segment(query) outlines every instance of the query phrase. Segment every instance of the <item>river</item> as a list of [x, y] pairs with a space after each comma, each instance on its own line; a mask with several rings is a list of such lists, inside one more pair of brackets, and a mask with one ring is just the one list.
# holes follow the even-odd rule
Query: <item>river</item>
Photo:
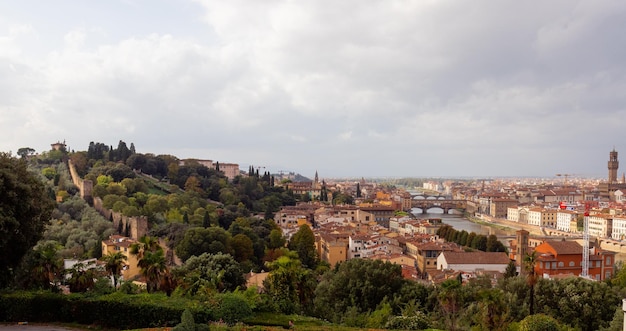
[[414, 208], [410, 211], [419, 219], [434, 218], [441, 218], [443, 223], [451, 226], [456, 230], [460, 231], [464, 230], [471, 233], [472, 232], [479, 234], [487, 235], [494, 234], [498, 236], [506, 236], [514, 234], [514, 230], [508, 232], [500, 229], [471, 222], [463, 216], [461, 212], [452, 209], [449, 214], [444, 214], [442, 210], [437, 208], [431, 208], [428, 213], [422, 214], [420, 208]]

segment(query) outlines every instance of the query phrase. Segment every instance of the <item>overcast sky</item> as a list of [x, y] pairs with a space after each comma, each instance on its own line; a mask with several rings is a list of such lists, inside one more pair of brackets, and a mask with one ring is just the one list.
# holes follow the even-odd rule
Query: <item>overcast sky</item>
[[606, 177], [609, 151], [616, 147], [623, 165], [619, 173], [626, 171], [626, 1], [441, 1], [346, 0], [338, 1], [149, 0], [63, 1], [20, 0], [0, 2], [0, 151], [13, 151], [28, 146], [39, 152], [49, 150], [52, 142], [65, 140], [71, 150], [86, 150], [90, 141], [116, 146], [120, 140], [135, 144], [137, 152], [238, 163], [246, 171], [251, 164], [273, 171], [295, 171], [311, 178], [317, 169], [321, 177], [526, 176], [553, 176], [557, 173]]

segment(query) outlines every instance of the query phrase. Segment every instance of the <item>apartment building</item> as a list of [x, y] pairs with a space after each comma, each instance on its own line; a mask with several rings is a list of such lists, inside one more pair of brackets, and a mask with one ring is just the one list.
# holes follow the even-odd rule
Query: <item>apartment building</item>
[[315, 235], [316, 241], [316, 246], [320, 259], [329, 263], [332, 268], [338, 263], [345, 261], [348, 259], [349, 234], [337, 232], [336, 233], [320, 232]]
[[576, 212], [567, 210], [558, 210], [556, 216], [556, 229], [560, 231], [569, 232], [577, 232], [577, 222], [576, 224], [578, 214]]
[[102, 242], [102, 254], [103, 256], [108, 254], [120, 252], [126, 257], [125, 265], [121, 273], [124, 280], [130, 280], [140, 275], [140, 269], [137, 264], [138, 263], [137, 256], [130, 254], [130, 246], [138, 241], [137, 240], [119, 235], [112, 235], [107, 239]]
[[588, 221], [589, 235], [594, 237], [603, 238], [612, 237], [613, 227], [613, 216], [605, 214], [596, 214], [588, 216]]
[[613, 217], [613, 222], [612, 227], [611, 238], [615, 240], [625, 240], [626, 238], [626, 216], [622, 215], [621, 216], [617, 216]]
[[491, 200], [490, 209], [489, 209], [491, 217], [506, 219], [507, 217], [508, 209], [512, 207], [517, 206], [518, 202], [519, 201], [511, 199], [505, 198], [495, 198]]
[[[576, 276], [580, 276], [582, 272], [583, 247], [575, 241], [546, 241], [535, 248], [538, 258], [538, 262], [535, 266], [535, 272], [545, 278], [553, 278], [567, 275]], [[599, 281], [609, 279], [613, 276], [614, 272], [615, 252], [605, 251], [598, 248], [591, 248], [589, 254], [589, 269], [588, 273], [591, 278]]]
[[529, 226], [530, 225], [551, 228], [556, 228], [557, 216], [557, 210], [548, 210], [540, 208], [529, 208], [527, 217]]

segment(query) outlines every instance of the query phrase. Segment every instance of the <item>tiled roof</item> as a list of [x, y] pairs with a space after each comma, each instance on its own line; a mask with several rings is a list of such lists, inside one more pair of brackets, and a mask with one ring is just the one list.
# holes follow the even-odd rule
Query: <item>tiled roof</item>
[[510, 260], [506, 253], [502, 252], [443, 252], [444, 257], [449, 264], [508, 264]]
[[576, 242], [572, 241], [546, 241], [545, 244], [550, 245], [555, 251], [559, 255], [578, 254], [582, 254], [582, 246]]

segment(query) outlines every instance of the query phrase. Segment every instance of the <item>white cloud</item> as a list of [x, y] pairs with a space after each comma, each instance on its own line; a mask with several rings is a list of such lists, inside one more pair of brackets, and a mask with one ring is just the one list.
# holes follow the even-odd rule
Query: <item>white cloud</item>
[[[49, 24], [54, 29], [44, 30], [37, 19], [17, 19], [0, 30], [0, 130], [13, 133], [0, 137], [0, 147], [7, 150], [29, 145], [46, 149], [50, 141], [66, 139], [79, 150], [93, 140], [114, 144], [120, 139], [135, 143], [139, 151], [217, 159], [226, 162], [279, 164], [297, 171], [310, 172], [329, 159], [349, 169], [356, 163], [364, 175], [447, 175], [441, 171], [482, 175], [525, 174], [524, 160], [549, 156], [572, 164], [580, 152], [561, 150], [561, 145], [608, 150], [624, 137], [607, 132], [624, 132], [623, 118], [626, 81], [623, 59], [626, 54], [623, 33], [626, 23], [626, 6], [616, 1], [527, 3], [511, 1], [498, 2], [384, 1], [301, 2], [281, 1], [229, 1], [197, 0], [201, 11], [175, 11], [166, 25], [162, 16], [149, 16], [172, 9], [163, 2], [148, 3], [105, 3], [97, 20], [77, 5], [62, 24]], [[124, 10], [140, 15], [124, 20], [125, 26], [116, 26], [112, 17]], [[586, 170], [571, 169], [567, 172], [589, 172], [603, 165], [577, 163]], [[455, 156], [473, 160], [457, 166]], [[600, 132], [592, 138], [579, 131]], [[190, 6], [183, 0], [166, 4]], [[424, 154], [433, 156], [431, 162], [422, 162]], [[376, 159], [371, 157], [370, 150], [378, 150]], [[20, 17], [33, 14], [25, 10]]]

